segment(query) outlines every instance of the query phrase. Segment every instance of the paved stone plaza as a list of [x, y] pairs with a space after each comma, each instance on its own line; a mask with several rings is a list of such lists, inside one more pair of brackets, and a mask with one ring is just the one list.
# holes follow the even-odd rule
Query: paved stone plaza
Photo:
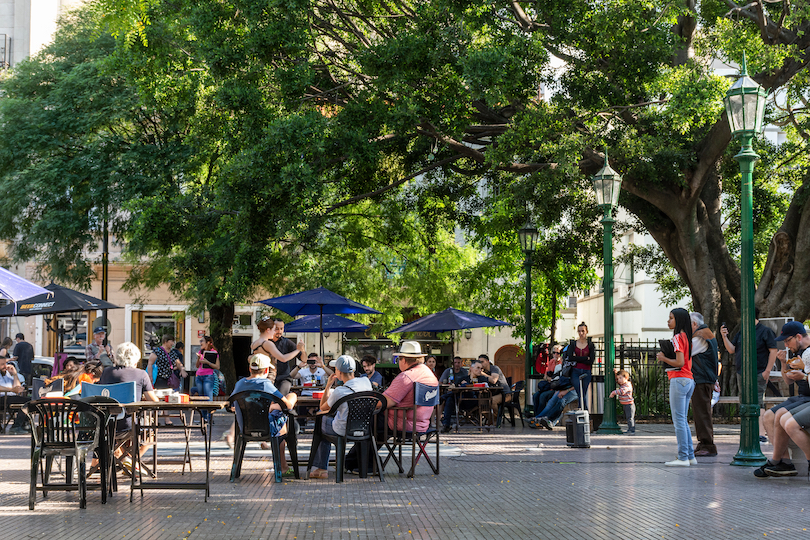
[[[698, 467], [666, 468], [662, 462], [675, 458], [675, 440], [672, 425], [638, 425], [636, 436], [593, 435], [591, 449], [571, 449], [566, 446], [564, 430], [540, 431], [520, 428], [503, 427], [490, 433], [465, 433], [443, 436], [441, 474], [434, 477], [427, 465], [420, 464], [414, 480], [401, 475], [389, 464], [385, 482], [348, 475], [342, 485], [335, 484], [333, 473], [328, 480], [294, 480], [273, 484], [269, 454], [255, 447], [246, 457], [241, 480], [233, 485], [228, 480], [232, 453], [222, 441], [214, 443], [212, 493], [206, 504], [200, 491], [147, 491], [130, 503], [128, 479], [119, 475], [120, 491], [105, 505], [100, 504], [99, 491], [89, 491], [87, 510], [79, 510], [76, 493], [51, 493], [46, 501], [40, 493], [35, 511], [28, 511], [29, 441], [25, 436], [0, 435], [2, 523], [2, 538], [216, 539], [403, 538], [438, 539], [452, 538], [557, 539], [675, 539], [810, 538], [809, 484], [807, 477], [755, 479], [751, 469], [727, 465], [737, 448], [738, 426], [717, 426], [720, 456], [701, 459]], [[229, 420], [218, 414], [214, 435], [219, 435]], [[180, 452], [179, 442], [170, 442], [159, 452]], [[306, 436], [300, 446], [303, 455], [309, 455]], [[205, 463], [194, 458], [195, 476]], [[203, 449], [197, 443], [191, 451], [199, 457]]]

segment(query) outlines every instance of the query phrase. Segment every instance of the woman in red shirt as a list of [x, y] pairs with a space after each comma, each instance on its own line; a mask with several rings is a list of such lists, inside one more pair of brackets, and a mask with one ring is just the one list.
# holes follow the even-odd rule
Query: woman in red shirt
[[678, 458], [664, 464], [668, 466], [688, 466], [698, 464], [695, 458], [692, 439], [687, 417], [689, 405], [695, 386], [691, 368], [691, 348], [692, 332], [691, 321], [688, 311], [682, 308], [675, 308], [669, 313], [668, 327], [674, 331], [671, 339], [675, 352], [676, 359], [667, 358], [661, 351], [657, 355], [657, 359], [670, 366], [666, 370], [670, 383], [669, 398], [672, 418], [675, 429], [678, 447]]
[[594, 345], [588, 337], [588, 328], [585, 322], [581, 322], [577, 328], [578, 340], [571, 340], [563, 355], [565, 362], [563, 365], [563, 375], [565, 375], [566, 363], [570, 368], [570, 375], [571, 382], [575, 390], [582, 393], [582, 401], [586, 410], [589, 408], [588, 391], [592, 376], [592, 367], [595, 361], [595, 354], [596, 350]]

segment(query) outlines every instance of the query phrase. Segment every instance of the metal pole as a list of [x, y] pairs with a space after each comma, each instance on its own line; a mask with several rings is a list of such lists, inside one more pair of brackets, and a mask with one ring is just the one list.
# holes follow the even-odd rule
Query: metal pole
[[741, 178], [741, 277], [742, 377], [740, 447], [731, 464], [743, 466], [759, 466], [765, 463], [766, 459], [760, 449], [759, 436], [759, 409], [757, 391], [757, 369], [755, 339], [754, 297], [755, 293], [753, 270], [753, 242], [752, 175], [754, 164], [759, 156], [751, 149], [753, 135], [742, 135], [741, 139], [742, 149], [734, 158], [740, 163]]
[[[109, 276], [108, 275], [109, 245], [108, 223], [106, 219], [103, 222], [103, 235], [102, 258], [102, 284], [101, 297], [103, 301], [108, 301]], [[104, 326], [107, 332], [107, 339], [109, 340], [111, 329], [107, 319], [108, 313], [107, 309], [103, 309], [103, 314]], [[92, 330], [88, 321], [87, 335], [90, 337]]]
[[[529, 413], [528, 410], [530, 401], [529, 397], [530, 393], [529, 377], [531, 373], [532, 349], [531, 296], [531, 275], [532, 255], [531, 251], [526, 251], [525, 267], [526, 273], [526, 290], [525, 313], [525, 325], [526, 329], [525, 338], [525, 364], [524, 368], [525, 394], [526, 398], [524, 406], [524, 412], [528, 417]], [[535, 411], [536, 414], [540, 411]]]
[[613, 285], [612, 238], [612, 229], [614, 221], [612, 217], [612, 208], [609, 204], [604, 207], [603, 228], [604, 291], [605, 365], [605, 378], [604, 411], [602, 422], [598, 429], [600, 433], [621, 434], [621, 429], [616, 421], [615, 398], [608, 397], [615, 388], [615, 381], [613, 370], [615, 356], [614, 341]]

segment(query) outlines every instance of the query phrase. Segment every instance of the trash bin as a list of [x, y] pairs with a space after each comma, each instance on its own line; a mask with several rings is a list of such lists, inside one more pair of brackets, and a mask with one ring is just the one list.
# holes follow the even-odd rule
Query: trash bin
[[567, 445], [573, 448], [590, 448], [590, 425], [589, 414], [587, 410], [577, 410], [566, 413], [565, 418], [566, 437]]
[[605, 393], [605, 375], [594, 375], [592, 377], [588, 392], [589, 396], [589, 411], [593, 414], [597, 414], [601, 415], [604, 413]]

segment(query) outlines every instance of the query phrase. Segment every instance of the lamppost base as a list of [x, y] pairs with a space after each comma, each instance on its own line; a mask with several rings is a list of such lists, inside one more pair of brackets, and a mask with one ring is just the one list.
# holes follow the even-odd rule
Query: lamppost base
[[767, 458], [759, 451], [745, 451], [740, 450], [734, 457], [730, 464], [737, 466], [758, 467], [765, 464], [767, 462]]
[[599, 426], [597, 431], [601, 434], [621, 434], [623, 433], [620, 426], [616, 422], [606, 423], [603, 418], [603, 422]]

